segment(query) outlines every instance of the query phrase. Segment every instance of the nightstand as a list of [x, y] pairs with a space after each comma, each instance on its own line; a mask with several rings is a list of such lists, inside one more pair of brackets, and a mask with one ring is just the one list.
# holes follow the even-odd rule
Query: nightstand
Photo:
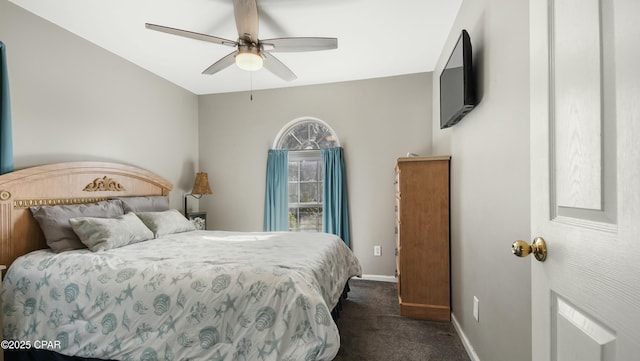
[[187, 214], [187, 218], [193, 223], [197, 231], [198, 230], [206, 230], [206, 212], [192, 212]]

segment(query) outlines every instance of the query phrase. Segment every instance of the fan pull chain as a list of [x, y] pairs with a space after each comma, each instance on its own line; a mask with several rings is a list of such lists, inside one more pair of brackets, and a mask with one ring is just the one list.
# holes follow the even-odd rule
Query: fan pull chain
[[253, 75], [252, 77], [253, 72], [250, 72], [250, 101], [253, 101]]

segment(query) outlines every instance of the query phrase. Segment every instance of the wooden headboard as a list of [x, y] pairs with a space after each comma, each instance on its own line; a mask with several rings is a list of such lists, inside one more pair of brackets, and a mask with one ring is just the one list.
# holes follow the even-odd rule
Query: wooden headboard
[[38, 166], [15, 171], [0, 176], [0, 265], [8, 266], [18, 257], [34, 250], [47, 248], [46, 242], [38, 224], [31, 214], [29, 207], [37, 205], [54, 205], [90, 203], [108, 199], [112, 197], [158, 195], [168, 195], [173, 186], [170, 182], [148, 171], [127, 165], [102, 162], [71, 162]]

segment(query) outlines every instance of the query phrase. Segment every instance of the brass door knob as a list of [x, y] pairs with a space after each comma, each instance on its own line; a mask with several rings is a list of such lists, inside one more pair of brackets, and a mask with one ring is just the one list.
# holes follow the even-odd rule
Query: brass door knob
[[530, 245], [526, 241], [518, 240], [512, 244], [512, 250], [513, 254], [519, 257], [525, 257], [532, 253], [538, 261], [543, 262], [546, 260], [547, 253], [547, 249], [545, 241], [542, 237], [536, 237]]

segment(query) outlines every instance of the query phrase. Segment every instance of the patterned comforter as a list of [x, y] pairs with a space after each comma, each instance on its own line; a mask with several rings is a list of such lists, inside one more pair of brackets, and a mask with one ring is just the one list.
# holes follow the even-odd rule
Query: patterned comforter
[[4, 337], [11, 340], [56, 342], [45, 343], [55, 351], [66, 355], [119, 360], [330, 360], [337, 354], [340, 344], [338, 330], [329, 312], [337, 303], [348, 278], [361, 274], [360, 264], [339, 237], [322, 233], [245, 233], [210, 231], [196, 231], [172, 235], [103, 252], [80, 250], [56, 254], [48, 250], [35, 251], [17, 259], [7, 272], [2, 288]]

